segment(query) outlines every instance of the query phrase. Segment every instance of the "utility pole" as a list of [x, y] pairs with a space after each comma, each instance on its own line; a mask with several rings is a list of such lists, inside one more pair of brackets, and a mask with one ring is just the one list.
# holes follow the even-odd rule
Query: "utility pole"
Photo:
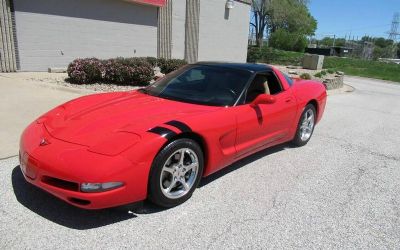
[[333, 36], [333, 46], [331, 47], [335, 47], [336, 37], [335, 33]]

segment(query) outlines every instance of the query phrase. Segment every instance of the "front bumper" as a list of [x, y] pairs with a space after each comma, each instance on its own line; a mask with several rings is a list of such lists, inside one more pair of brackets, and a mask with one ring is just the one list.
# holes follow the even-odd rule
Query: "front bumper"
[[[25, 179], [32, 184], [44, 190], [74, 206], [87, 209], [98, 209], [118, 206], [140, 201], [145, 199], [147, 195], [147, 188], [148, 168], [142, 164], [134, 163], [127, 159], [121, 156], [107, 156], [95, 153], [89, 152], [85, 146], [70, 143], [56, 139], [49, 134], [42, 124], [34, 122], [25, 130], [21, 137], [20, 146], [20, 166]], [[80, 184], [84, 182], [95, 183], [102, 183], [111, 181], [120, 181], [124, 183], [122, 187], [104, 192], [92, 193], [85, 193], [80, 191]], [[42, 139], [46, 140], [47, 144], [40, 146]]]

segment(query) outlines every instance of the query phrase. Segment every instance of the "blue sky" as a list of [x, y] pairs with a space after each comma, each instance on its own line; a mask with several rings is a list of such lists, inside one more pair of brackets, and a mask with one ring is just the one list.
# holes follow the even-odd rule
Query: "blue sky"
[[328, 34], [335, 34], [340, 37], [349, 36], [349, 35], [360, 38], [365, 35], [389, 37], [387, 33], [390, 29], [393, 16], [395, 12], [400, 12], [400, 0], [311, 0], [309, 7], [311, 14], [318, 20], [318, 28], [316, 32], [316, 37], [320, 38]]

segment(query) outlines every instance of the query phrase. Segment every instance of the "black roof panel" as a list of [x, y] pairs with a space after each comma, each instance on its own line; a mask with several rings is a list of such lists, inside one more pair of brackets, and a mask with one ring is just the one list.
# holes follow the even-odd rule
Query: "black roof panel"
[[202, 65], [213, 66], [218, 66], [228, 68], [244, 70], [255, 72], [265, 71], [267, 70], [271, 70], [271, 67], [265, 64], [247, 63], [243, 63], [223, 62], [215, 62], [209, 61], [211, 62], [197, 62], [196, 64]]

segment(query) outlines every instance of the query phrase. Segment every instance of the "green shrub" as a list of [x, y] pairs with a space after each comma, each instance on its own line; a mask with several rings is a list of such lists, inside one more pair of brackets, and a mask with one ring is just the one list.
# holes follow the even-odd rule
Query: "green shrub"
[[104, 77], [104, 82], [110, 82], [118, 84], [129, 85], [147, 85], [153, 77], [154, 73], [152, 65], [144, 58], [118, 58], [114, 59], [105, 60], [104, 65], [105, 70]]
[[258, 62], [262, 59], [263, 55], [262, 51], [261, 53], [261, 48], [254, 46], [250, 46], [248, 47], [247, 58], [247, 62], [253, 63]]
[[188, 64], [187, 63], [185, 60], [181, 59], [170, 59], [161, 58], [157, 59], [157, 65], [159, 66], [162, 73], [167, 74], [171, 72], [176, 70], [184, 65]]
[[327, 74], [327, 72], [323, 70], [323, 71], [320, 72], [322, 76], [328, 75]]
[[72, 83], [79, 84], [88, 84], [96, 82], [101, 81], [102, 77], [104, 73], [104, 66], [101, 60], [94, 58], [86, 58], [84, 59], [76, 59], [68, 65], [67, 71], [69, 79]]
[[283, 29], [278, 29], [270, 35], [269, 40], [269, 46], [273, 47], [273, 48], [291, 51], [303, 52], [307, 45], [307, 39], [304, 34], [292, 33], [287, 31]]
[[145, 58], [148, 63], [149, 63], [154, 67], [158, 66], [157, 65], [157, 58], [153, 57], [147, 57]]
[[302, 73], [300, 76], [301, 79], [310, 80], [311, 79], [311, 75], [308, 73]]
[[317, 72], [319, 73], [314, 74], [315, 77], [322, 78], [323, 74], [322, 76], [321, 72]]
[[301, 65], [302, 60], [304, 55], [303, 53], [287, 51], [279, 50], [270, 47], [264, 46], [262, 48], [254, 47], [249, 47], [248, 50], [247, 62], [259, 62], [271, 64], [288, 65]]
[[329, 69], [326, 71], [330, 74], [333, 74], [337, 71], [334, 69]]

